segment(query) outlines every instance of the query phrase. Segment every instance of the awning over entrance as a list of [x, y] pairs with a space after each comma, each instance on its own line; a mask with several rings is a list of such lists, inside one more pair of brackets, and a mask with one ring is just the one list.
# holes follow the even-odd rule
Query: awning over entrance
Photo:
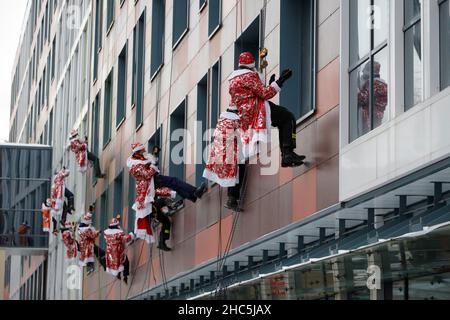
[[[410, 174], [378, 189], [369, 192], [360, 197], [324, 210], [304, 220], [265, 236], [230, 252], [222, 262], [223, 268], [218, 269], [218, 261], [214, 260], [167, 281], [164, 285], [151, 289], [133, 299], [192, 299], [197, 297], [214, 296], [218, 293], [230, 292], [228, 288], [266, 279], [271, 275], [284, 273], [293, 268], [310, 265], [316, 266], [319, 261], [348, 256], [359, 250], [368, 250], [373, 246], [389, 246], [393, 241], [399, 244], [420, 237], [427, 237], [428, 228], [441, 225], [435, 232], [443, 232], [450, 231], [446, 224], [450, 219], [450, 206], [447, 202], [450, 198], [450, 158]], [[358, 276], [367, 279], [367, 266]], [[314, 297], [300, 294], [297, 298], [308, 299]], [[326, 292], [322, 297], [339, 298]], [[388, 270], [386, 266], [381, 266], [382, 271]], [[448, 240], [443, 247], [448, 246]]]

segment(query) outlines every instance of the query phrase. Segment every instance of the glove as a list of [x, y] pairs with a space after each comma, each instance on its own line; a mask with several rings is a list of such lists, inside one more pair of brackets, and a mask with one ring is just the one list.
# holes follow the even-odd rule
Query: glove
[[273, 74], [270, 79], [269, 84], [270, 85], [274, 82], [276, 81], [276, 76], [277, 75]]
[[277, 79], [277, 84], [281, 87], [283, 86], [285, 82], [291, 78], [293, 74], [292, 70], [291, 70], [288, 69], [283, 71], [279, 79], [278, 81]]

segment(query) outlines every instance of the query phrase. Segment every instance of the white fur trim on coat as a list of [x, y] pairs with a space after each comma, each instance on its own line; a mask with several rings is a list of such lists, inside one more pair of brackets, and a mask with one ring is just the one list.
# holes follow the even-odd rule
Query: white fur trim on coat
[[233, 178], [226, 178], [228, 179], [219, 178], [217, 174], [207, 169], [205, 169], [203, 174], [203, 178], [207, 179], [207, 180], [220, 185], [221, 187], [226, 188], [233, 187], [239, 184], [239, 174], [237, 174], [237, 177]]

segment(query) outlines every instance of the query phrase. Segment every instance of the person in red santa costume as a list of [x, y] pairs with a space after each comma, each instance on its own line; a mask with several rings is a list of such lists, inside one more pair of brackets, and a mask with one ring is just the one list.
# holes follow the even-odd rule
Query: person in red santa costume
[[74, 231], [72, 223], [68, 222], [67, 221], [65, 225], [61, 230], [62, 235], [61, 235], [64, 245], [66, 246], [67, 252], [66, 252], [68, 261], [69, 260], [75, 260], [77, 256], [77, 243], [74, 235]]
[[[60, 217], [62, 215], [61, 221], [63, 226], [65, 223], [67, 214], [71, 214], [75, 210], [74, 205], [74, 195], [70, 190], [66, 188], [65, 183], [65, 179], [70, 176], [70, 171], [64, 168], [55, 175], [51, 189], [51, 193], [52, 207], [56, 216]], [[67, 206], [65, 206], [65, 198], [67, 198], [68, 202]]]
[[296, 146], [295, 118], [291, 111], [268, 101], [278, 94], [286, 81], [292, 77], [292, 70], [287, 70], [283, 71], [279, 79], [275, 81], [275, 74], [271, 78], [271, 82], [269, 86], [265, 87], [258, 72], [257, 73], [255, 59], [250, 52], [245, 52], [240, 55], [239, 62], [239, 69], [233, 72], [228, 79], [229, 81], [229, 91], [231, 98], [231, 104], [237, 107], [241, 120], [243, 152], [245, 158], [250, 158], [254, 156], [258, 153], [258, 143], [268, 143], [270, 139], [270, 131], [271, 125], [278, 128], [280, 132], [280, 146], [282, 153], [282, 167], [297, 167], [304, 164], [305, 157], [297, 155], [294, 151]]
[[[358, 95], [359, 113], [360, 112], [358, 129], [360, 136], [382, 125], [388, 103], [388, 85], [381, 77], [381, 64], [375, 60], [373, 63], [373, 78], [371, 83], [372, 64], [371, 62], [367, 63], [364, 68], [361, 76], [359, 80], [359, 91]], [[371, 85], [373, 88], [373, 118], [370, 114], [371, 94]], [[373, 119], [373, 125], [372, 122], [372, 117]]]
[[[121, 279], [121, 275], [125, 270], [125, 264], [127, 261], [126, 257], [125, 250], [127, 243], [131, 242], [135, 237], [133, 233], [127, 234], [126, 235], [120, 226], [120, 222], [118, 218], [114, 218], [111, 222], [108, 229], [104, 231], [104, 236], [106, 243], [106, 272], [112, 275]], [[127, 277], [128, 276], [124, 275], [124, 280], [127, 284]]]
[[89, 274], [95, 271], [95, 264], [94, 247], [96, 238], [100, 235], [100, 232], [95, 229], [92, 225], [92, 214], [87, 212], [81, 220], [78, 231], [79, 240], [80, 258], [79, 263], [81, 267], [87, 267], [87, 273]]
[[204, 178], [225, 188], [235, 187], [239, 183], [238, 166], [238, 130], [240, 127], [240, 119], [237, 108], [233, 106], [227, 109], [227, 111], [221, 114], [216, 128], [214, 134], [214, 140], [211, 147], [209, 157], [203, 175]]
[[88, 140], [87, 136], [83, 142], [79, 137], [79, 133], [77, 129], [71, 131], [71, 134], [69, 139], [70, 143], [69, 147], [71, 151], [75, 154], [79, 167], [80, 172], [85, 173], [88, 168], [88, 164], [90, 161], [93, 165], [96, 178], [100, 179], [104, 179], [106, 175], [102, 173], [99, 160], [97, 156], [88, 150]]
[[52, 219], [52, 213], [51, 215], [52, 208], [52, 204], [51, 199], [47, 199], [45, 203], [42, 204], [42, 210], [41, 208], [42, 216], [42, 224], [43, 232], [48, 233], [50, 232]]
[[167, 197], [175, 198], [177, 193], [168, 188], [155, 189], [154, 177], [159, 172], [151, 156], [146, 154], [146, 150], [144, 145], [140, 143], [136, 143], [132, 145], [133, 155], [128, 159], [127, 163], [130, 173], [136, 182], [136, 198], [135, 203], [132, 207], [136, 214], [135, 232], [136, 238], [144, 240], [149, 244], [155, 241], [151, 224], [152, 204], [155, 200], [155, 197]]

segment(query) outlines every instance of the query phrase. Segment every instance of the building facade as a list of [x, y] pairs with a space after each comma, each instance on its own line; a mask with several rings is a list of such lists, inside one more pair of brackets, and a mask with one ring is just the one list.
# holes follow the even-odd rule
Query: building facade
[[[47, 298], [102, 299], [252, 298], [267, 299], [448, 299], [448, 245], [450, 152], [445, 121], [450, 93], [450, 0], [302, 0], [142, 0], [80, 1], [79, 29], [65, 28], [74, 21], [73, 2], [58, 1], [56, 18], [52, 20], [49, 39], [56, 38], [56, 56], [39, 57], [38, 78], [54, 74], [44, 70], [45, 60], [55, 61], [58, 81], [39, 90], [39, 80], [24, 80], [28, 64], [33, 65], [33, 45], [21, 45], [28, 54], [20, 54], [13, 90], [10, 141], [35, 142], [47, 141], [54, 146], [53, 170], [69, 165], [73, 173], [70, 184], [76, 194], [77, 210], [96, 202], [95, 226], [103, 231], [112, 217], [120, 213], [125, 231], [134, 230], [134, 182], [125, 166], [134, 142], [163, 146], [162, 172], [198, 185], [202, 182], [203, 152], [211, 138], [203, 132], [216, 126], [218, 115], [229, 106], [228, 78], [237, 65], [237, 58], [242, 51], [257, 53], [264, 46], [269, 52], [265, 80], [287, 68], [294, 70], [294, 76], [273, 101], [292, 110], [297, 120], [297, 150], [308, 157], [306, 165], [298, 169], [272, 169], [273, 163], [256, 162], [247, 172], [244, 212], [236, 215], [223, 208], [227, 192], [214, 185], [198, 203], [189, 203], [173, 216], [172, 252], [164, 253], [140, 241], [127, 248], [132, 274], [127, 284], [106, 274], [98, 264], [95, 272], [83, 277], [81, 291], [63, 289], [66, 277], [62, 244], [56, 239], [50, 241]], [[77, 127], [90, 138], [90, 147], [99, 157], [107, 179], [95, 180], [90, 172], [84, 177], [76, 171], [73, 158], [65, 150], [69, 130]], [[274, 136], [269, 155], [279, 155], [279, 147]], [[32, 33], [30, 44], [40, 41], [39, 31]], [[50, 39], [43, 52], [54, 52]], [[182, 162], [171, 155], [175, 149], [181, 156]], [[171, 135], [179, 129], [186, 129], [180, 136]], [[45, 91], [50, 91], [46, 106]]]
[[[90, 87], [90, 74], [92, 41], [91, 26], [91, 2], [79, 0], [67, 1], [51, 0], [47, 1], [29, 1], [25, 23], [13, 73], [11, 108], [10, 142], [48, 145], [53, 147], [52, 171], [53, 175], [64, 166], [70, 169], [72, 173], [67, 182], [67, 187], [76, 194], [75, 201], [76, 215], [83, 215], [85, 206], [85, 178], [77, 174], [75, 159], [71, 158], [67, 147], [70, 130], [75, 127], [79, 127], [82, 135], [87, 125], [88, 100]], [[69, 266], [65, 258], [65, 250], [60, 238], [50, 235], [48, 253], [27, 273], [26, 257], [13, 263], [12, 258], [12, 278], [21, 276], [18, 271], [25, 267], [25, 274], [29, 274], [27, 282], [35, 272], [45, 268], [44, 273], [52, 276], [44, 278], [46, 291], [42, 297], [49, 299], [81, 299], [81, 288], [69, 289], [66, 284], [68, 276], [67, 272]], [[10, 297], [32, 299], [36, 296], [32, 293], [23, 295], [21, 291], [20, 295]], [[40, 198], [41, 203], [49, 196], [50, 188], [48, 188], [47, 193]]]

